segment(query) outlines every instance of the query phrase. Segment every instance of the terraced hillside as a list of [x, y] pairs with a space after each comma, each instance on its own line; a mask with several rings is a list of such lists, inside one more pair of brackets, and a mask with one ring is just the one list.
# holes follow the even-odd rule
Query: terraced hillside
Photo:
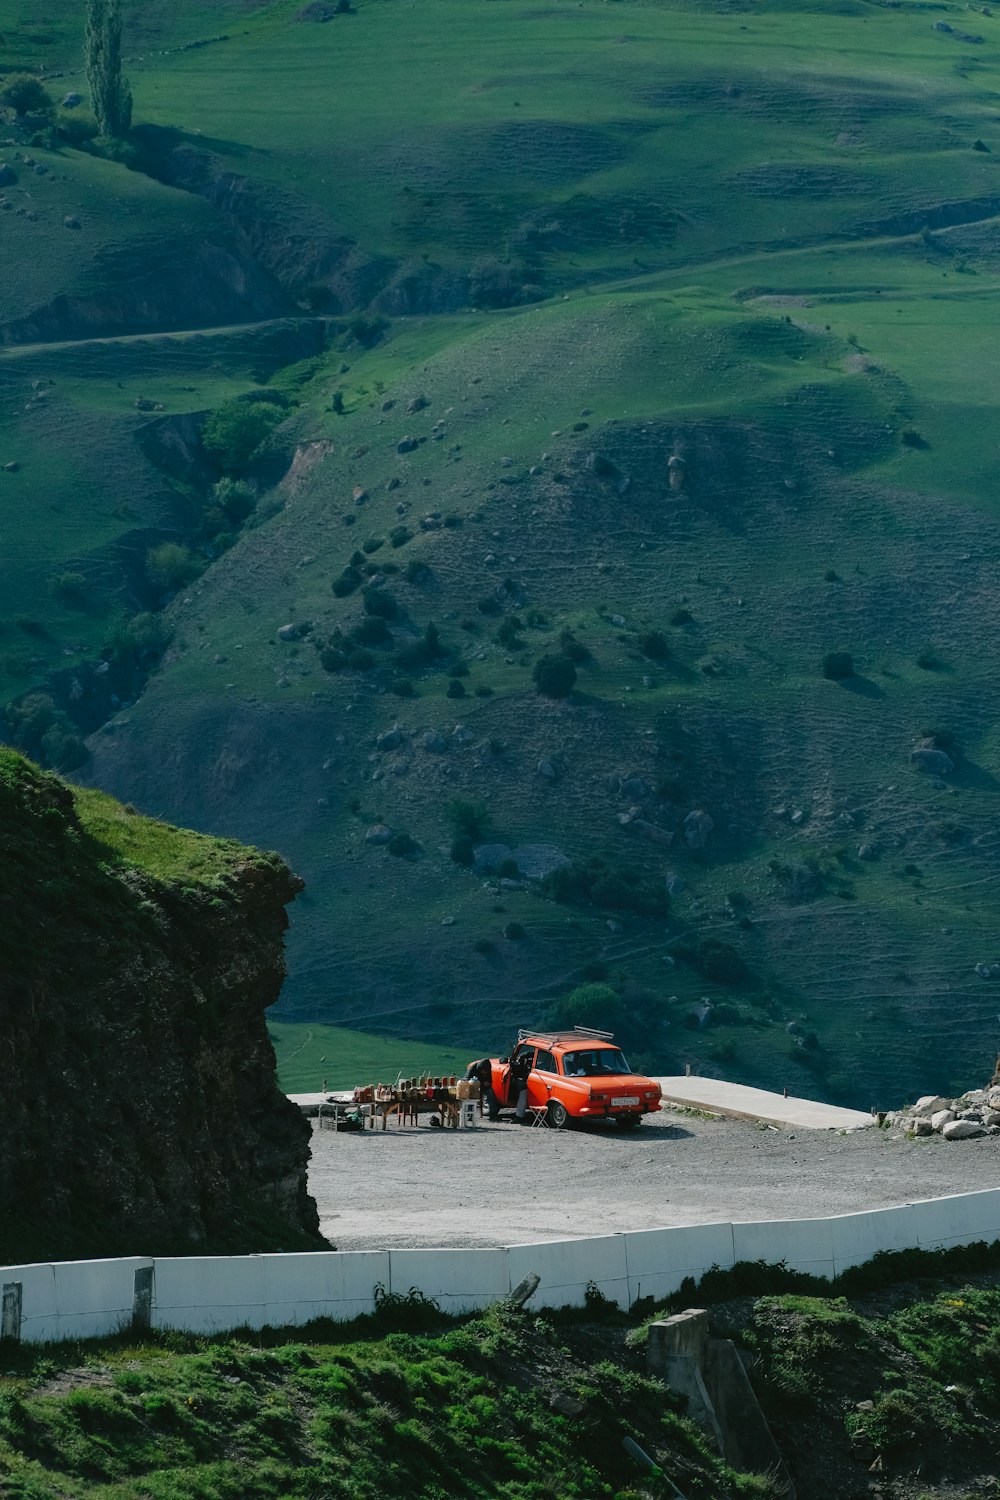
[[[89, 778], [154, 813], [282, 848], [308, 881], [293, 919], [283, 1016], [481, 1047], [549, 1014], [582, 981], [616, 985], [623, 1029], [646, 1061], [823, 1093], [863, 1105], [979, 1081], [995, 1054], [996, 731], [994, 412], [997, 20], [958, 7], [599, 5], [371, 1], [323, 23], [298, 18], [298, 6], [144, 8], [128, 68], [137, 100], [136, 172], [54, 142], [41, 183], [62, 194], [78, 173], [102, 174], [92, 192], [97, 276], [128, 263], [163, 289], [163, 301], [106, 290], [85, 327], [80, 263], [48, 251], [12, 278], [0, 375], [10, 395], [5, 439], [22, 467], [3, 479], [8, 566], [33, 603], [5, 606], [11, 733], [44, 735]], [[155, 263], [108, 206], [134, 194], [185, 227], [159, 234]], [[50, 55], [66, 87], [81, 86], [71, 7], [52, 4]], [[214, 441], [222, 423], [265, 406], [270, 435], [255, 455]], [[245, 485], [243, 513], [220, 518], [219, 479]], [[43, 504], [78, 518], [39, 548]], [[42, 687], [60, 716], [53, 732], [24, 699]], [[171, 577], [149, 564], [166, 542], [185, 554]], [[5, 215], [26, 236], [42, 221]]]

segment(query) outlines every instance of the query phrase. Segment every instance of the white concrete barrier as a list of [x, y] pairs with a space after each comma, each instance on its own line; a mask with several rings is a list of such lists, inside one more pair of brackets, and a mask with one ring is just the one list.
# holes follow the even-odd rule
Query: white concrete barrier
[[0, 1269], [0, 1286], [13, 1284], [21, 1287], [21, 1314], [20, 1337], [24, 1342], [51, 1342], [59, 1338], [58, 1306], [55, 1291], [55, 1264], [29, 1264]]
[[132, 1320], [135, 1270], [153, 1265], [152, 1259], [144, 1257], [58, 1263], [54, 1265], [54, 1291], [60, 1339], [88, 1338], [127, 1328]]
[[737, 1261], [780, 1263], [827, 1279], [882, 1252], [917, 1248], [932, 1250], [979, 1241], [1000, 1242], [1000, 1188], [823, 1219], [704, 1224], [489, 1249], [436, 1249], [255, 1255], [239, 1257], [131, 1258], [0, 1267], [0, 1286], [10, 1289], [10, 1309], [19, 1308], [19, 1336], [28, 1343], [106, 1336], [125, 1328], [132, 1319], [136, 1272], [152, 1270], [151, 1326], [211, 1334], [239, 1328], [302, 1324], [321, 1315], [341, 1322], [374, 1311], [376, 1286], [405, 1296], [414, 1288], [449, 1312], [477, 1309], [506, 1296], [528, 1272], [536, 1272], [542, 1280], [529, 1305], [536, 1307], [584, 1306], [589, 1285], [623, 1308], [648, 1295], [660, 1300], [676, 1291], [687, 1276], [697, 1281], [714, 1265], [726, 1270]]
[[153, 1328], [179, 1329], [197, 1333], [212, 1333], [239, 1327], [261, 1328], [266, 1323], [263, 1256], [252, 1255], [245, 1257], [205, 1257], [165, 1258], [155, 1260], [152, 1323]]
[[263, 1275], [264, 1301], [263, 1323], [272, 1326], [298, 1325], [322, 1316], [343, 1322], [375, 1311], [375, 1285], [390, 1286], [389, 1251], [351, 1252], [268, 1254], [260, 1256]]
[[732, 1225], [734, 1261], [784, 1263], [793, 1270], [829, 1279], [835, 1275], [833, 1245], [832, 1220], [823, 1218], [785, 1221], [736, 1222]]
[[404, 1296], [416, 1288], [426, 1297], [435, 1299], [444, 1311], [455, 1313], [482, 1308], [506, 1297], [511, 1289], [508, 1254], [505, 1249], [474, 1248], [470, 1249], [397, 1249], [389, 1251], [390, 1275], [389, 1290]]
[[919, 1243], [920, 1205], [902, 1205], [893, 1207], [839, 1216], [830, 1220], [833, 1246], [834, 1274], [838, 1275], [849, 1268], [865, 1263], [877, 1254], [917, 1247]]
[[658, 1300], [673, 1294], [687, 1276], [697, 1280], [715, 1265], [727, 1270], [734, 1262], [733, 1227], [729, 1222], [648, 1230], [627, 1231], [622, 1237], [625, 1244], [628, 1281], [629, 1304], [649, 1295]]
[[924, 1201], [908, 1205], [917, 1212], [917, 1243], [921, 1249], [934, 1250], [981, 1240], [990, 1241], [1000, 1238], [1000, 1188]]
[[622, 1307], [629, 1306], [628, 1277], [624, 1235], [611, 1235], [584, 1239], [570, 1239], [507, 1247], [510, 1286], [514, 1288], [524, 1276], [533, 1272], [541, 1277], [540, 1285], [527, 1305], [537, 1307], [585, 1306], [587, 1286], [593, 1284], [602, 1295]]

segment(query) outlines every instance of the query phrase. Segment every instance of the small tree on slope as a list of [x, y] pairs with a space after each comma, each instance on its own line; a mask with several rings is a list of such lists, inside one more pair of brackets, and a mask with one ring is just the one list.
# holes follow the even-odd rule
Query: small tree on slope
[[86, 0], [85, 62], [93, 112], [102, 135], [118, 139], [125, 137], [130, 130], [132, 115], [132, 95], [127, 81], [122, 77], [121, 54], [123, 25], [119, 0]]

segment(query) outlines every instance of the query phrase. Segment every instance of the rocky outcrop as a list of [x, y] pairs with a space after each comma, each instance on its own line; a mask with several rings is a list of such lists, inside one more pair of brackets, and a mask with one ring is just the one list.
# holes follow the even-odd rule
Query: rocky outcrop
[[0, 1262], [128, 1253], [182, 1253], [322, 1247], [315, 1205], [306, 1191], [309, 1130], [278, 1088], [263, 1012], [277, 997], [284, 974], [285, 907], [302, 885], [278, 857], [183, 832], [141, 817], [100, 795], [76, 793], [10, 751], [0, 751], [0, 1197]]

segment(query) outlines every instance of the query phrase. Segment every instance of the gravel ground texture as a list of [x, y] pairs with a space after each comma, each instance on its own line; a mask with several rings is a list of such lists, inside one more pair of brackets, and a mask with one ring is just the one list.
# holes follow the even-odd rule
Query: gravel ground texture
[[396, 1247], [495, 1246], [683, 1224], [828, 1216], [1000, 1186], [1000, 1136], [949, 1142], [938, 1136], [912, 1140], [878, 1127], [846, 1135], [825, 1131], [783, 1131], [747, 1122], [663, 1110], [629, 1135], [599, 1123], [558, 1132], [499, 1122], [464, 1131], [392, 1124], [385, 1130], [344, 1133], [314, 1127], [309, 1181], [325, 1236], [341, 1250]]

